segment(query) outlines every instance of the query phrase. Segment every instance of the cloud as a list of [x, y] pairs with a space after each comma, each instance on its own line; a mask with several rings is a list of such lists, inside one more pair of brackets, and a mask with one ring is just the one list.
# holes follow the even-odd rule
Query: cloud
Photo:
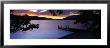
[[34, 12], [38, 12], [38, 10], [30, 10], [28, 11]]
[[46, 12], [48, 10], [40, 10], [42, 11], [38, 11], [41, 12]]

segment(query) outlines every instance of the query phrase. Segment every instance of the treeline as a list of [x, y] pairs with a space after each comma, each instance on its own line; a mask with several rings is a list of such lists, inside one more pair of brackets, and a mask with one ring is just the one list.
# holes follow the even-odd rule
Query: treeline
[[22, 20], [26, 20], [24, 19], [29, 20], [74, 20], [78, 17], [76, 16], [69, 16], [63, 19], [54, 19], [42, 17], [34, 16], [27, 16], [29, 15], [20, 16], [11, 14], [10, 17], [10, 19], [15, 20], [19, 19]]
[[51, 18], [40, 17], [34, 16], [27, 16], [29, 15], [19, 16], [11, 14], [10, 17], [10, 19], [15, 20], [20, 20], [18, 19], [23, 20], [51, 20]]

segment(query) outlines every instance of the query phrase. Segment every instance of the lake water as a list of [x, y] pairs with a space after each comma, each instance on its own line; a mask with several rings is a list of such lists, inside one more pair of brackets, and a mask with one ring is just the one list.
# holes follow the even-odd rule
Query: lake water
[[79, 24], [81, 23], [75, 24], [73, 23], [76, 21], [72, 20], [31, 20], [30, 23], [35, 24], [40, 24], [39, 28], [40, 27], [39, 29], [57, 29], [58, 25], [65, 27], [66, 27], [68, 24], [70, 28], [81, 29], [85, 29], [87, 28], [83, 25], [85, 24]]
[[39, 24], [39, 28], [37, 29], [31, 30], [33, 31], [28, 30], [24, 32], [18, 31], [14, 33], [11, 33], [10, 36], [11, 39], [56, 39], [66, 36], [70, 34], [73, 34], [75, 32], [71, 32], [58, 29], [58, 25], [65, 27], [65, 26], [69, 25], [70, 28], [82, 29], [86, 29], [86, 27], [82, 24], [78, 23], [80, 24], [74, 24], [74, 20], [31, 20], [30, 23], [33, 24]]

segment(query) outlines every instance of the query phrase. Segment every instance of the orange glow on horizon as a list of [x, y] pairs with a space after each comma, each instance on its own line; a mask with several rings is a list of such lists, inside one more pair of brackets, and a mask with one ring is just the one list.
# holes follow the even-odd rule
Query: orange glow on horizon
[[26, 15], [31, 16], [38, 16], [38, 14], [33, 14], [29, 13]]
[[76, 14], [72, 13], [68, 15], [63, 16], [63, 15], [56, 16], [48, 15], [42, 15], [36, 12], [39, 10], [30, 10], [24, 13], [13, 13], [14, 15], [23, 16], [28, 15], [29, 16], [33, 16], [42, 17], [54, 19], [63, 19], [67, 17], [68, 16], [75, 15], [79, 15], [81, 14]]
[[62, 19], [66, 17], [62, 16], [54, 16], [44, 15], [40, 15], [37, 17], [42, 17], [54, 19]]
[[[26, 13], [17, 13], [13, 15], [23, 16], [27, 14], [29, 16], [35, 16], [48, 18], [55, 19], [63, 19], [67, 17], [63, 16], [58, 16], [46, 15], [42, 15], [35, 13], [34, 13], [30, 11]], [[72, 15], [81, 15], [79, 14], [69, 14]]]
[[28, 16], [38, 16], [38, 14], [30, 11], [26, 13]]
[[62, 16], [58, 16], [46, 15], [40, 15], [32, 12], [29, 12], [25, 13], [17, 13], [13, 15], [18, 15], [23, 16], [27, 14], [29, 16], [35, 16], [48, 18], [55, 19], [62, 19], [66, 17]]

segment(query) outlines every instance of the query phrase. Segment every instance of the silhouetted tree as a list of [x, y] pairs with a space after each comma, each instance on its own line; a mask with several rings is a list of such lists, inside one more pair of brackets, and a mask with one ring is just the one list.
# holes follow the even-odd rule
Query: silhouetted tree
[[63, 10], [49, 10], [50, 13], [54, 16], [55, 16], [59, 15], [63, 13]]
[[[86, 26], [89, 25], [88, 30], [95, 32], [101, 32], [101, 10], [82, 10], [81, 9], [80, 14], [76, 20], [75, 24], [76, 23], [84, 23]], [[92, 24], [89, 23], [91, 20]]]
[[15, 10], [10, 10], [10, 13], [14, 11]]

